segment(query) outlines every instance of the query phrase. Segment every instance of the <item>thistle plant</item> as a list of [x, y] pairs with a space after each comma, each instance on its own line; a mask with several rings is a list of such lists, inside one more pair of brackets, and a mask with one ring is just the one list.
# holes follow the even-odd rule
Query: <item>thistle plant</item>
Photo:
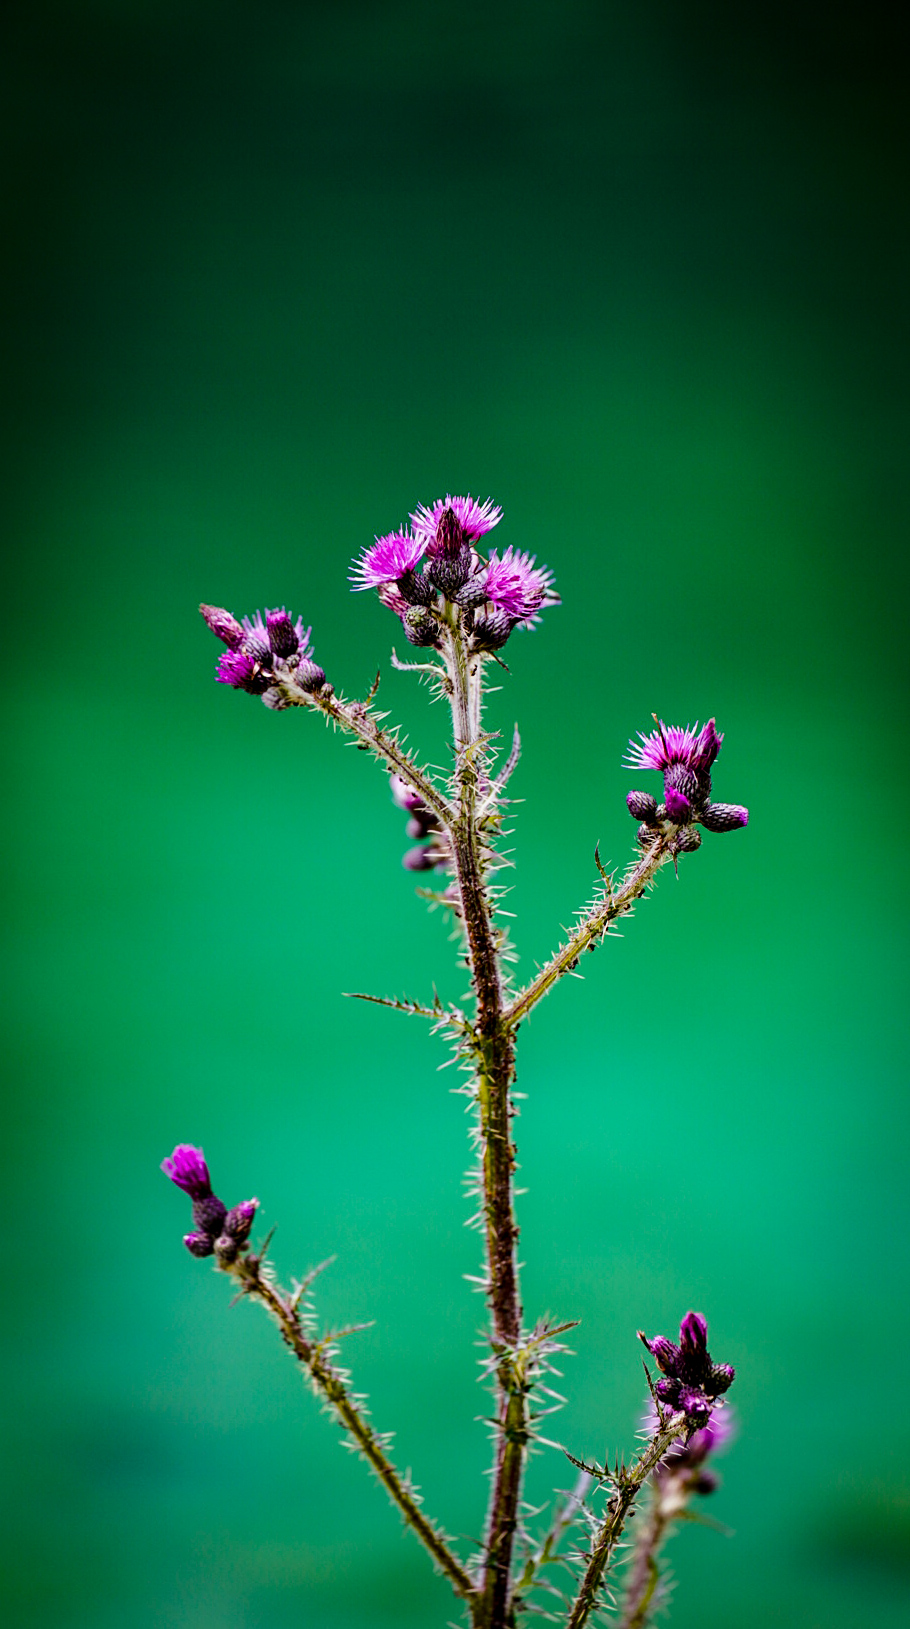
[[599, 883], [564, 941], [524, 988], [514, 988], [498, 880], [508, 787], [521, 750], [517, 730], [508, 751], [483, 722], [484, 682], [514, 633], [531, 630], [558, 600], [551, 571], [515, 547], [489, 550], [486, 540], [503, 518], [493, 502], [448, 496], [413, 512], [408, 527], [377, 537], [352, 566], [353, 589], [375, 592], [420, 658], [392, 664], [423, 679], [452, 713], [452, 771], [444, 775], [421, 765], [375, 705], [378, 679], [364, 699], [345, 699], [314, 659], [310, 628], [282, 607], [239, 619], [227, 610], [203, 604], [202, 616], [224, 647], [216, 672], [218, 682], [258, 697], [269, 709], [316, 711], [376, 759], [390, 778], [391, 797], [407, 818], [405, 869], [434, 876], [436, 887], [419, 890], [451, 917], [471, 973], [469, 1006], [375, 995], [362, 998], [424, 1018], [451, 1043], [472, 1110], [471, 1190], [483, 1243], [482, 1288], [488, 1310], [483, 1371], [494, 1395], [493, 1460], [482, 1545], [475, 1555], [461, 1556], [451, 1538], [425, 1512], [416, 1486], [392, 1463], [389, 1434], [377, 1431], [338, 1356], [346, 1331], [323, 1332], [314, 1306], [313, 1285], [325, 1262], [282, 1289], [268, 1259], [269, 1240], [253, 1244], [256, 1198], [228, 1206], [215, 1195], [202, 1149], [180, 1143], [162, 1167], [192, 1201], [192, 1227], [183, 1242], [234, 1281], [238, 1294], [265, 1306], [312, 1388], [341, 1425], [457, 1597], [472, 1629], [512, 1629], [531, 1613], [576, 1629], [618, 1601], [626, 1629], [646, 1624], [662, 1599], [661, 1556], [667, 1533], [714, 1484], [705, 1463], [726, 1434], [725, 1399], [735, 1371], [708, 1354], [706, 1319], [691, 1310], [682, 1320], [679, 1341], [641, 1335], [657, 1376], [644, 1363], [650, 1405], [637, 1454], [600, 1465], [565, 1454], [579, 1473], [540, 1532], [522, 1494], [528, 1456], [543, 1443], [540, 1423], [560, 1402], [548, 1381], [572, 1323], [525, 1319], [520, 1293], [514, 1185], [513, 1097], [519, 1025], [541, 999], [631, 911], [667, 865], [699, 849], [703, 831], [722, 833], [747, 825], [747, 809], [713, 799], [712, 774], [723, 740], [712, 717], [703, 728], [656, 725], [630, 742], [628, 765], [663, 776], [662, 798], [633, 788], [626, 803], [638, 825], [636, 854], [623, 872], [606, 870], [595, 847]]

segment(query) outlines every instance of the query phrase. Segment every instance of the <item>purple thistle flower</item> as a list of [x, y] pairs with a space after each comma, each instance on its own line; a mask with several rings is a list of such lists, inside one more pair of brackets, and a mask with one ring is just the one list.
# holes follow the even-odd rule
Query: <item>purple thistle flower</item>
[[238, 1244], [246, 1242], [249, 1237], [259, 1203], [258, 1199], [253, 1199], [242, 1202], [227, 1212], [223, 1225], [225, 1235]]
[[198, 607], [209, 629], [231, 649], [238, 649], [243, 636], [243, 628], [234, 616], [226, 609], [203, 604]]
[[206, 1232], [197, 1232], [184, 1235], [183, 1242], [186, 1248], [196, 1257], [201, 1259], [210, 1256], [214, 1253], [214, 1241]]
[[701, 769], [710, 767], [719, 752], [723, 737], [716, 731], [715, 722], [712, 718], [700, 733], [697, 723], [694, 727], [667, 726], [659, 720], [657, 728], [647, 736], [639, 732], [639, 741], [630, 741], [626, 761], [628, 768], [647, 768], [664, 771], [679, 763], [694, 773]]
[[161, 1168], [173, 1183], [184, 1191], [195, 1201], [211, 1197], [212, 1191], [209, 1173], [202, 1149], [191, 1145], [177, 1145], [172, 1154], [161, 1162]]
[[653, 1357], [664, 1377], [656, 1382], [654, 1389], [659, 1399], [674, 1409], [685, 1412], [694, 1428], [706, 1427], [717, 1399], [728, 1390], [735, 1376], [733, 1366], [713, 1363], [707, 1348], [707, 1322], [701, 1314], [691, 1311], [681, 1320], [679, 1345], [662, 1336], [648, 1338], [639, 1330], [639, 1337]]
[[[432, 558], [462, 542], [475, 543], [502, 520], [502, 510], [488, 498], [483, 505], [469, 495], [464, 497], [447, 494], [445, 499], [436, 500], [431, 506], [418, 505], [410, 517], [416, 537], [422, 541], [423, 549]], [[448, 535], [454, 528], [442, 525], [448, 512], [454, 516], [460, 535]]]
[[412, 536], [406, 529], [377, 537], [373, 543], [354, 564], [351, 573], [353, 591], [361, 591], [396, 582], [408, 572], [413, 570], [426, 552], [426, 543], [422, 537]]
[[[675, 858], [679, 853], [692, 851], [700, 845], [702, 835], [695, 828], [696, 823], [716, 832], [733, 830], [748, 823], [748, 810], [739, 805], [715, 804], [710, 801], [712, 786], [711, 770], [723, 741], [712, 717], [705, 726], [667, 726], [660, 719], [655, 730], [630, 742], [626, 760], [628, 767], [652, 769], [663, 773], [665, 802], [644, 818], [648, 826], [662, 828], [671, 841], [671, 850]], [[644, 805], [645, 794], [632, 791], [626, 799], [634, 818], [642, 818], [637, 811]]]
[[495, 550], [490, 556], [484, 585], [487, 600], [512, 619], [518, 625], [529, 627], [540, 620], [537, 614], [542, 608], [560, 603], [553, 586], [553, 574], [547, 567], [537, 567], [533, 556], [524, 551], [518, 551], [509, 546], [500, 557]]
[[259, 660], [243, 650], [228, 650], [219, 659], [216, 674], [216, 682], [247, 691], [248, 693], [262, 695], [270, 686], [270, 677], [264, 673]]

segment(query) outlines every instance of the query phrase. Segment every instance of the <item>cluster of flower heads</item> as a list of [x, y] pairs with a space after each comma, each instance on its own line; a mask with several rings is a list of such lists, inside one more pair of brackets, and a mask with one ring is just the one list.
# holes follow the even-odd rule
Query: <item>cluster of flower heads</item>
[[472, 498], [448, 495], [429, 506], [420, 505], [410, 516], [410, 526], [377, 538], [355, 563], [351, 574], [354, 590], [377, 589], [381, 602], [399, 616], [406, 637], [413, 645], [439, 647], [441, 622], [447, 604], [461, 607], [475, 651], [496, 651], [504, 645], [516, 626], [529, 627], [539, 620], [540, 610], [559, 603], [549, 568], [536, 566], [535, 557], [509, 547], [501, 554], [494, 550], [485, 559], [476, 545], [502, 518], [502, 510], [489, 500], [482, 504]]
[[707, 1322], [701, 1314], [691, 1311], [682, 1320], [678, 1345], [663, 1336], [648, 1338], [639, 1330], [639, 1337], [654, 1359], [662, 1375], [653, 1388], [657, 1398], [673, 1410], [685, 1413], [693, 1432], [708, 1427], [718, 1400], [731, 1386], [736, 1373], [730, 1364], [714, 1364], [707, 1348]]
[[232, 1263], [246, 1247], [259, 1201], [255, 1198], [241, 1203], [229, 1210], [212, 1191], [209, 1173], [202, 1149], [189, 1145], [178, 1145], [171, 1156], [162, 1161], [161, 1168], [174, 1184], [182, 1189], [191, 1198], [194, 1231], [184, 1236], [184, 1244], [193, 1255], [200, 1258], [215, 1255], [222, 1264]]
[[267, 611], [264, 619], [258, 610], [252, 618], [245, 616], [240, 622], [226, 609], [203, 604], [200, 611], [208, 627], [228, 647], [218, 661], [216, 681], [259, 696], [267, 707], [278, 711], [292, 705], [286, 693], [287, 686], [310, 693], [321, 689], [325, 682], [326, 674], [313, 660], [309, 642], [311, 629], [304, 626], [301, 617], [294, 621], [283, 607]]
[[646, 849], [660, 833], [671, 836], [674, 853], [693, 851], [701, 845], [701, 835], [696, 826], [715, 832], [729, 831], [747, 825], [749, 815], [743, 806], [711, 802], [711, 770], [724, 740], [713, 718], [702, 728], [667, 726], [659, 720], [655, 730], [630, 743], [626, 767], [658, 770], [664, 776], [664, 800], [660, 805], [650, 793], [632, 790], [627, 794], [627, 804], [632, 816], [641, 822], [638, 834], [639, 843]]
[[393, 802], [409, 815], [405, 833], [416, 844], [404, 854], [402, 863], [405, 868], [416, 872], [449, 868], [452, 860], [450, 844], [433, 811], [427, 808], [417, 792], [398, 774], [393, 773], [389, 778]]

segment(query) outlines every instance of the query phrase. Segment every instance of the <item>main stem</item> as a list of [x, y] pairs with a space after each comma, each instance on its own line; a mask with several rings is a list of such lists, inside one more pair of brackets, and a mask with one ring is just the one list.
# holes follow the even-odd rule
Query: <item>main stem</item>
[[452, 709], [456, 756], [455, 784], [456, 812], [450, 833], [476, 1001], [477, 1092], [483, 1167], [483, 1200], [492, 1345], [499, 1359], [496, 1372], [496, 1440], [483, 1569], [473, 1616], [478, 1629], [504, 1629], [510, 1620], [509, 1603], [513, 1546], [528, 1434], [527, 1379], [514, 1354], [521, 1337], [522, 1313], [516, 1259], [517, 1228], [513, 1199], [514, 1152], [510, 1133], [510, 1087], [514, 1074], [514, 1033], [505, 1018], [505, 1003], [490, 899], [484, 879], [482, 847], [476, 815], [478, 768], [476, 757], [480, 733], [481, 657], [469, 654], [461, 627], [452, 626], [446, 652], [452, 688]]

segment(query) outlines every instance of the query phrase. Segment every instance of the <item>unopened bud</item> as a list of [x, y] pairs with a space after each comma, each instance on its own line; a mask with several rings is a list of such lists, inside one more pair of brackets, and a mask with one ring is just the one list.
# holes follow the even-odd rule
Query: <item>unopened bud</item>
[[657, 811], [657, 804], [655, 798], [646, 792], [632, 790], [627, 795], [626, 802], [631, 815], [639, 821], [654, 822]]
[[298, 636], [291, 618], [284, 609], [267, 611], [266, 621], [271, 649], [278, 657], [287, 657], [295, 653], [299, 647]]
[[219, 1261], [225, 1264], [229, 1264], [236, 1260], [239, 1252], [239, 1246], [236, 1240], [226, 1233], [222, 1233], [214, 1242], [214, 1252]]
[[317, 664], [307, 658], [301, 658], [294, 671], [295, 680], [299, 687], [308, 692], [315, 692], [321, 689], [325, 683], [326, 677], [324, 670]]
[[452, 553], [446, 551], [429, 562], [425, 575], [432, 586], [451, 599], [458, 590], [462, 588], [471, 573], [472, 557], [470, 549], [466, 547], [459, 547]]
[[214, 1246], [212, 1239], [209, 1235], [203, 1232], [198, 1232], [185, 1235], [183, 1241], [186, 1248], [197, 1258], [204, 1258], [213, 1254]]
[[433, 598], [433, 587], [428, 578], [412, 569], [408, 569], [397, 581], [396, 586], [403, 599], [411, 606], [419, 605], [428, 606]]
[[464, 584], [454, 592], [453, 597], [456, 602], [463, 607], [472, 607], [483, 603], [487, 597], [486, 582], [488, 569], [485, 565], [480, 572], [468, 578]]
[[689, 798], [672, 786], [666, 788], [665, 799], [666, 809], [669, 819], [674, 823], [680, 825], [688, 823], [692, 817], [692, 806]]
[[408, 610], [402, 620], [402, 627], [409, 642], [416, 646], [438, 646], [439, 641], [438, 626], [435, 618], [425, 609], [418, 605]]
[[259, 1204], [258, 1199], [242, 1202], [230, 1210], [225, 1218], [223, 1232], [239, 1243], [244, 1243], [248, 1239]]
[[693, 852], [700, 847], [702, 839], [700, 831], [694, 826], [688, 825], [681, 827], [674, 841], [674, 845], [677, 852]]
[[476, 650], [485, 651], [494, 651], [503, 647], [509, 638], [514, 626], [514, 619], [504, 612], [496, 609], [481, 615], [476, 619], [473, 634], [473, 645]]
[[243, 637], [243, 628], [239, 621], [228, 611], [223, 608], [202, 604], [199, 609], [208, 627], [229, 649], [237, 649]]
[[432, 845], [414, 847], [406, 852], [401, 862], [404, 868], [416, 872], [433, 870], [438, 856]]
[[683, 795], [691, 802], [697, 801], [699, 784], [696, 774], [681, 763], [673, 763], [666, 769], [664, 777], [665, 794], [672, 788]]
[[733, 830], [748, 825], [749, 810], [741, 806], [715, 803], [708, 803], [699, 816], [700, 823], [708, 830], [718, 832]]
[[261, 696], [262, 703], [270, 710], [280, 711], [289, 708], [292, 704], [279, 688], [271, 685]]

